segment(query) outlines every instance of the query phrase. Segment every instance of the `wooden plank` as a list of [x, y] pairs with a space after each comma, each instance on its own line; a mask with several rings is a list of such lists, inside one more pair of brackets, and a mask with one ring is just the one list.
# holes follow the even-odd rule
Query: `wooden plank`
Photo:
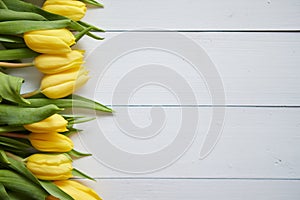
[[299, 199], [300, 195], [299, 189], [300, 185], [300, 181], [278, 180], [280, 181], [268, 180], [204, 180], [194, 179], [184, 180], [172, 179], [168, 180], [154, 179], [145, 179], [139, 180], [129, 179], [101, 180], [101, 179], [96, 181], [98, 183], [84, 182], [95, 189], [104, 199], [113, 200], [120, 200], [118, 199], [129, 200], [135, 199], [144, 200], [150, 199], [165, 200], [181, 199], [196, 200], [202, 199], [213, 200], [217, 199], [232, 200], [238, 200], [242, 199], [247, 200], [282, 200], [284, 199], [295, 200]]
[[[282, 108], [227, 108], [224, 126], [220, 139], [212, 152], [205, 159], [200, 159], [200, 152], [211, 121], [212, 108], [206, 108], [186, 107], [182, 108], [170, 107], [164, 107], [164, 114], [156, 111], [151, 113], [151, 108], [139, 107], [131, 107], [126, 115], [127, 108], [113, 107], [116, 111], [115, 116], [101, 115], [96, 120], [82, 125], [83, 132], [73, 138], [75, 142], [75, 149], [92, 153], [93, 157], [80, 159], [73, 164], [94, 177], [152, 177], [193, 178], [300, 178], [300, 158], [299, 147], [300, 143], [299, 130], [300, 109]], [[178, 160], [173, 159], [173, 152], [180, 153], [184, 148], [186, 138], [190, 138], [191, 131], [194, 131], [194, 127], [183, 125], [183, 118], [192, 121], [191, 111], [198, 111], [196, 118], [198, 122], [198, 128], [195, 133], [196, 138], [191, 140], [192, 144], [184, 154], [175, 155]], [[152, 137], [144, 138], [147, 128], [151, 130]], [[212, 122], [213, 127], [220, 126], [220, 122]], [[162, 128], [157, 125], [160, 121], [164, 122]], [[167, 147], [171, 149], [170, 153], [165, 155]], [[121, 151], [116, 151], [111, 146], [118, 147]], [[174, 143], [177, 136], [181, 142]], [[137, 158], [133, 156], [137, 154], [143, 155]], [[156, 135], [154, 129], [159, 130]], [[153, 153], [159, 151], [158, 155]]]
[[[106, 104], [158, 105], [182, 105], [186, 104], [201, 105], [212, 105], [212, 97], [207, 84], [209, 79], [213, 83], [220, 79], [214, 74], [203, 71], [203, 66], [187, 57], [186, 53], [194, 53], [194, 56], [205, 56], [205, 53], [201, 53], [203, 49], [214, 64], [223, 82], [226, 102], [220, 104], [235, 105], [272, 105], [298, 106], [300, 101], [300, 86], [299, 82], [300, 76], [300, 34], [294, 33], [187, 33], [162, 33], [158, 32], [148, 33], [107, 33], [105, 42], [99, 44], [86, 37], [78, 47], [86, 49], [87, 60], [86, 65], [93, 73], [87, 86], [80, 93], [95, 98]], [[146, 72], [130, 77], [132, 71], [146, 66], [151, 64], [150, 68], [160, 65], [173, 73], [167, 73], [163, 70], [155, 72]], [[156, 84], [154, 82], [176, 80], [175, 82]], [[119, 91], [115, 91], [118, 84], [124, 87]], [[189, 47], [190, 43], [195, 42], [196, 47]], [[132, 49], [132, 44], [136, 45], [137, 50]], [[124, 48], [123, 54], [117, 51]], [[151, 84], [140, 84], [147, 81]], [[131, 93], [130, 100], [126, 97]], [[191, 100], [196, 97], [196, 102]], [[148, 47], [158, 47], [153, 49]], [[217, 92], [223, 90], [220, 88]], [[115, 98], [120, 96], [123, 98]]]
[[133, 0], [122, 1], [114, 0], [104, 1], [105, 8], [103, 10], [95, 9], [89, 9], [84, 20], [107, 30], [126, 30], [139, 29], [154, 28], [174, 30], [260, 30], [286, 30], [295, 29], [299, 30], [300, 26], [299, 18], [300, 16], [300, 6], [299, 1], [295, 0], [276, 0], [278, 1], [268, 0], [263, 1], [259, 0], [246, 1], [248, 0], [229, 0], [225, 1], [219, 0], [192, 0], [194, 1], [186, 0], [178, 1], [166, 0], [162, 1], [158, 0], [147, 1]]

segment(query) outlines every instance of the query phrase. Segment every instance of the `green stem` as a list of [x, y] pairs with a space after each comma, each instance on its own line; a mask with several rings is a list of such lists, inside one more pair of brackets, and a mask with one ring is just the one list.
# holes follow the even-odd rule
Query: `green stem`
[[28, 98], [40, 93], [40, 89], [38, 89], [36, 90], [31, 92], [25, 93], [21, 95], [23, 98]]
[[0, 67], [11, 68], [18, 68], [29, 67], [34, 65], [34, 63], [14, 63], [4, 62], [0, 62]]
[[77, 34], [75, 36], [75, 41], [77, 42], [78, 41], [86, 34], [92, 29], [93, 29], [93, 27], [89, 27], [83, 30]]

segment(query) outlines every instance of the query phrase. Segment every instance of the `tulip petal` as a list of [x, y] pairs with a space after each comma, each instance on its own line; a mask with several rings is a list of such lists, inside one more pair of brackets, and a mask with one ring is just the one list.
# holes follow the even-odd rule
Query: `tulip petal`
[[72, 160], [64, 154], [33, 154], [27, 158], [27, 161], [26, 165], [29, 170], [38, 178], [44, 180], [64, 180], [69, 178], [72, 177]]
[[54, 181], [54, 185], [55, 183], [58, 187], [71, 196], [76, 200], [86, 199], [93, 200], [101, 200], [101, 199], [96, 192], [92, 189], [76, 181], [68, 180], [64, 180], [62, 181]]
[[57, 114], [54, 114], [54, 115], [35, 123], [23, 125], [25, 126], [23, 127], [32, 132], [42, 133], [55, 132], [64, 132], [69, 130], [65, 127], [67, 127], [68, 121], [64, 119], [61, 115]]
[[61, 15], [69, 18], [75, 21], [79, 21], [80, 19], [84, 17], [86, 10], [86, 5], [83, 3], [79, 1], [74, 1], [56, 0], [48, 0], [44, 2], [43, 9], [49, 12]]
[[68, 152], [72, 150], [74, 146], [74, 145], [71, 139], [66, 136], [65, 135], [53, 132], [48, 132], [50, 133], [32, 133], [29, 135], [29, 139], [33, 147], [40, 151], [49, 152]]

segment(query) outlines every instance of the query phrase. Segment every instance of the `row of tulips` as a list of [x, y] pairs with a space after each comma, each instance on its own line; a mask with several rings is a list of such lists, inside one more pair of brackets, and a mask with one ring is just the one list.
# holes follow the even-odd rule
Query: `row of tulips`
[[[111, 109], [101, 104], [77, 95], [73, 95], [74, 91], [84, 85], [89, 79], [88, 72], [84, 66], [84, 50], [74, 49], [73, 45], [85, 35], [98, 39], [102, 39], [89, 31], [102, 31], [102, 30], [85, 22], [80, 21], [84, 16], [87, 9], [86, 4], [101, 7], [103, 6], [95, 0], [46, 0], [41, 8], [35, 5], [18, 0], [0, 0], [0, 41], [2, 45], [0, 52], [0, 67], [4, 67], [0, 72], [0, 187], [0, 199], [42, 199], [53, 200], [57, 199], [68, 200], [86, 200], [101, 199], [96, 192], [73, 178], [75, 177], [92, 178], [72, 166], [73, 158], [79, 158], [91, 154], [75, 151], [70, 135], [79, 131], [72, 125], [76, 123], [92, 120], [81, 116], [67, 115], [60, 112], [66, 108], [73, 107], [79, 107], [112, 113]], [[20, 90], [24, 78], [9, 75], [4, 72], [6, 68], [30, 67], [34, 66], [44, 74], [38, 89], [21, 95]], [[19, 62], [24, 58], [32, 58], [32, 62]]]

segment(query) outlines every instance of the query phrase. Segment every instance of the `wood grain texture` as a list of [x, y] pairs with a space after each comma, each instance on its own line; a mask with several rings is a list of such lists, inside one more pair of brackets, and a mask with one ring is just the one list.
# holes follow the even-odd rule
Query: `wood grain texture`
[[101, 27], [107, 30], [126, 30], [152, 28], [175, 30], [265, 30], [290, 30], [299, 29], [300, 5], [298, 0], [254, 0], [250, 1], [244, 0], [229, 0], [225, 1], [219, 0], [185, 0], [181, 1], [163, 0], [165, 1], [155, 0], [150, 1], [142, 0], [130, 0], [124, 1], [111, 0], [103, 2], [106, 7], [102, 10], [94, 9], [90, 9], [85, 18], [86, 21]]
[[242, 199], [246, 200], [250, 200], [254, 199], [259, 200], [275, 200], [294, 199], [298, 199], [300, 195], [299, 191], [300, 183], [299, 181], [278, 180], [199, 180], [195, 179], [189, 180], [180, 180], [176, 179], [164, 180], [159, 179], [155, 180], [151, 179], [151, 180], [144, 179], [140, 180], [124, 179], [107, 180], [97, 179], [97, 183], [85, 182], [98, 191], [104, 199], [115, 200], [142, 200], [155, 199], [159, 200], [174, 199], [180, 199], [197, 200], [201, 199], [214, 200], [218, 199], [231, 200], [238, 200]]
[[[222, 79], [225, 91], [227, 105], [250, 105], [295, 106], [299, 105], [300, 99], [300, 87], [298, 83], [300, 76], [300, 35], [296, 33], [186, 33], [178, 33], [195, 42], [198, 46], [204, 50], [215, 65]], [[90, 38], [83, 38], [84, 42], [79, 44], [79, 48], [87, 49], [87, 59], [86, 66], [94, 73], [90, 81], [84, 89], [79, 92], [88, 95], [93, 94], [100, 101], [106, 104], [112, 104], [113, 95], [115, 87], [122, 78], [133, 69], [143, 65], [157, 63], [166, 66], [172, 70], [178, 72], [194, 91], [190, 94], [185, 90], [177, 90], [177, 97], [184, 96], [190, 99], [194, 94], [198, 102], [193, 105], [211, 105], [211, 97], [208, 91], [205, 79], [194, 70], [193, 67], [184, 60], [185, 55], [175, 56], [169, 53], [163, 52], [159, 49], [149, 50], [145, 41], [145, 48], [124, 55], [120, 58], [116, 56], [112, 62], [107, 65], [103, 62], [113, 49], [119, 49], [122, 45], [115, 44], [115, 37], [123, 33], [106, 33], [106, 39], [103, 43], [95, 44]], [[182, 104], [166, 89], [154, 85], [150, 85], [141, 89], [135, 93], [129, 102], [121, 102], [121, 104], [146, 105], [174, 105]], [[134, 38], [144, 38], [146, 42], [149, 34], [157, 34], [161, 38], [165, 40], [171, 40], [169, 36], [176, 33], [130, 33], [136, 37], [130, 37], [133, 43]], [[184, 47], [184, 41], [177, 41], [179, 49]], [[147, 73], [135, 79], [142, 79], [147, 77]], [[108, 46], [111, 45], [112, 50], [104, 48], [104, 45]], [[169, 74], [160, 74], [158, 75], [167, 78]], [[205, 74], [211, 79], [218, 78]], [[104, 68], [109, 69], [104, 73]], [[131, 83], [123, 83], [129, 86]]]
[[[77, 167], [89, 173], [94, 177], [141, 177], [196, 178], [300, 178], [300, 161], [299, 147], [300, 143], [299, 132], [299, 125], [300, 109], [282, 108], [227, 108], [224, 127], [221, 137], [211, 154], [201, 161], [200, 156], [200, 150], [204, 140], [211, 118], [211, 108], [197, 108], [193, 107], [173, 108], [163, 107], [166, 117], [162, 119], [166, 121], [162, 129], [157, 136], [143, 140], [125, 135], [134, 132], [115, 118], [122, 115], [123, 117], [127, 109], [115, 107], [116, 112], [114, 116], [100, 116], [94, 121], [89, 123], [83, 124], [81, 128], [85, 130], [77, 137], [73, 138], [76, 144], [75, 147], [83, 151], [90, 152], [95, 156], [79, 160], [75, 163]], [[122, 160], [122, 156], [110, 152], [103, 143], [104, 138], [109, 140], [111, 144], [116, 146], [124, 151], [136, 153], [150, 154], [172, 144], [173, 140], [178, 134], [179, 129], [182, 125], [181, 113], [193, 109], [198, 109], [199, 113], [198, 120], [199, 121], [195, 139], [188, 150], [176, 161], [166, 168], [149, 173], [139, 174], [119, 172], [107, 166], [106, 159], [99, 156], [105, 153], [112, 156], [118, 161], [122, 171], [124, 164], [129, 164], [133, 162], [132, 160]], [[150, 114], [151, 108], [131, 107], [129, 110], [129, 118], [140, 130], [141, 135], [143, 127], [151, 126], [154, 120]], [[149, 164], [152, 162], [160, 162], [159, 157], [148, 160]], [[183, 130], [187, 134], [194, 127], [188, 127]], [[134, 162], [138, 168], [140, 162]], [[123, 121], [128, 121], [124, 117]]]

